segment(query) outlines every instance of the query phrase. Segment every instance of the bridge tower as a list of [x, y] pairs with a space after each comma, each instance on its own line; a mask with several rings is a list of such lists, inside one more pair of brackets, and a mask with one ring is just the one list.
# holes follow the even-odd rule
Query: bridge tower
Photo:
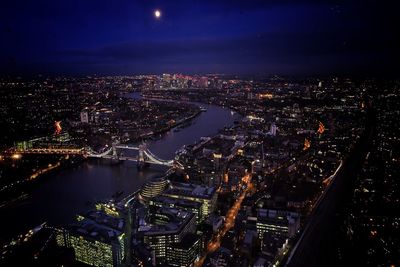
[[144, 151], [146, 150], [146, 144], [142, 143], [144, 144], [139, 145], [138, 155], [137, 166], [137, 167], [139, 170], [144, 168], [148, 166], [149, 165], [146, 161], [146, 157], [147, 158]]
[[119, 154], [116, 146], [119, 144], [119, 141], [117, 140], [113, 142], [112, 145], [112, 155], [113, 159], [118, 160], [119, 158]]

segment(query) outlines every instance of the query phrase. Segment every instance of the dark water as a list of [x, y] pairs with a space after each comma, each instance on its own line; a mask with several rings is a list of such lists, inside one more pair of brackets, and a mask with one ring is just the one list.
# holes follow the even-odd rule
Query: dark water
[[[30, 192], [29, 197], [11, 208], [0, 209], [2, 221], [0, 231], [0, 240], [6, 240], [18, 234], [23, 233], [45, 221], [53, 225], [66, 224], [72, 221], [77, 213], [82, 212], [92, 207], [91, 203], [95, 201], [110, 198], [116, 191], [123, 191], [123, 196], [133, 192], [140, 188], [146, 179], [162, 172], [162, 169], [148, 169], [139, 173], [134, 162], [125, 162], [114, 166], [104, 160], [90, 160], [72, 169], [67, 169], [51, 175]], [[230, 110], [216, 106], [201, 104], [208, 109], [193, 120], [191, 125], [176, 132], [172, 130], [166, 133], [157, 140], [149, 141], [148, 148], [156, 155], [164, 159], [173, 159], [175, 151], [185, 145], [198, 141], [200, 137], [212, 135], [218, 132], [222, 127], [232, 125], [234, 120], [238, 118], [238, 115], [232, 115]], [[132, 94], [131, 97], [137, 98], [138, 94]]]

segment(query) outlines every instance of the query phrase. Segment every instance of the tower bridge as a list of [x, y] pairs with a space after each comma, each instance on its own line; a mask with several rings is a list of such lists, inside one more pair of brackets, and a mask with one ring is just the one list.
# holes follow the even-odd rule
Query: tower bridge
[[[122, 145], [117, 143], [113, 143], [112, 147], [102, 153], [98, 153], [90, 149], [86, 155], [87, 157], [100, 158], [105, 158], [119, 160], [124, 160], [135, 161], [139, 164], [143, 164], [147, 163], [151, 164], [167, 166], [168, 167], [172, 167], [178, 163], [173, 160], [165, 160], [160, 158], [154, 154], [149, 150], [145, 144], [142, 144], [138, 146]], [[125, 156], [120, 153], [121, 150], [133, 150], [138, 151], [138, 156], [134, 157]]]
[[[55, 154], [64, 155], [81, 155], [90, 158], [99, 158], [126, 161], [136, 161], [140, 167], [149, 164], [160, 165], [170, 167], [181, 167], [183, 166], [174, 160], [165, 160], [158, 157], [147, 148], [146, 144], [142, 144], [138, 146], [120, 144], [116, 142], [109, 148], [102, 152], [98, 152], [89, 147], [76, 148], [71, 145], [67, 145], [63, 146], [59, 144], [54, 146], [50, 144], [34, 146], [19, 146], [12, 148], [7, 151], [10, 154], [40, 154], [57, 155]], [[138, 152], [137, 156], [126, 156], [120, 152], [124, 150], [133, 150]]]

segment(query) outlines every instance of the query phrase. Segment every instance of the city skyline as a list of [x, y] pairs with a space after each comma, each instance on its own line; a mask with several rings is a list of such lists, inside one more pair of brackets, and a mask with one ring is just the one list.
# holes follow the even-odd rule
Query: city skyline
[[371, 0], [269, 0], [69, 0], [17, 0], [0, 2], [0, 209], [2, 216], [0, 231], [0, 266], [194, 267], [279, 267], [400, 266], [400, 164], [399, 76], [400, 46], [397, 36], [400, 31], [399, 2]]

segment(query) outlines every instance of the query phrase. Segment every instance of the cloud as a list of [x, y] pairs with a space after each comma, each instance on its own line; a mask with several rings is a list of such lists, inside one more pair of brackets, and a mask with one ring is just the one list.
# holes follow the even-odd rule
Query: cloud
[[354, 53], [375, 53], [393, 51], [397, 51], [397, 45], [395, 41], [387, 43], [380, 41], [379, 38], [371, 40], [368, 35], [339, 36], [328, 33], [290, 34], [267, 33], [236, 38], [215, 39], [211, 38], [193, 39], [177, 39], [165, 41], [141, 42], [122, 43], [91, 49], [80, 49], [60, 51], [57, 55], [62, 57], [97, 62], [122, 62], [127, 63], [131, 62], [150, 63], [207, 63], [250, 63], [259, 64], [265, 60], [280, 61], [288, 61], [310, 57], [346, 55]]

